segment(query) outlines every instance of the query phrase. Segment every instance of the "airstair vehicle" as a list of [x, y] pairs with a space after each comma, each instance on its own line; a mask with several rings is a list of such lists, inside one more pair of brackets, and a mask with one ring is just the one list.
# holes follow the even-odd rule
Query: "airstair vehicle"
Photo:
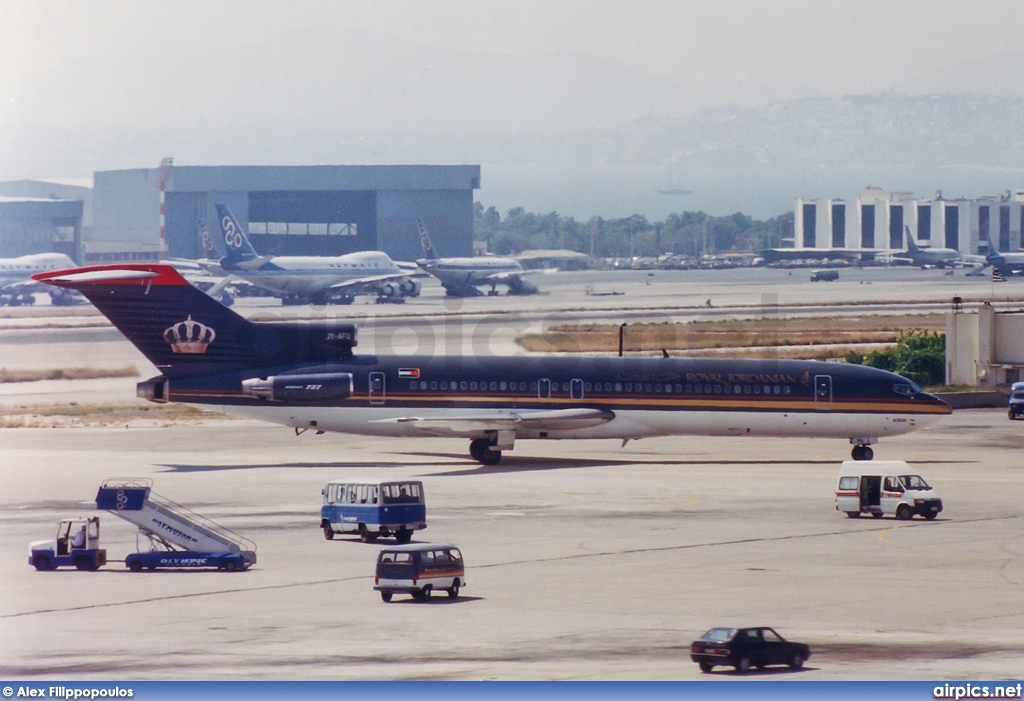
[[147, 478], [135, 479], [114, 478], [104, 481], [96, 496], [96, 508], [108, 511], [137, 526], [140, 534], [149, 540], [149, 551], [130, 554], [125, 560], [125, 565], [135, 572], [160, 568], [216, 568], [227, 571], [244, 570], [256, 563], [255, 543], [182, 506], [152, 492], [152, 481]]

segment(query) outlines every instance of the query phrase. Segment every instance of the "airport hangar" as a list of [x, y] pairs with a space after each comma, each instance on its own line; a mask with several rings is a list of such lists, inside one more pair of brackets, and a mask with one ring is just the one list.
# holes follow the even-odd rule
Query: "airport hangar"
[[[156, 261], [162, 248], [168, 257], [206, 258], [202, 232], [204, 227], [213, 241], [218, 231], [215, 204], [226, 204], [240, 221], [249, 227], [254, 247], [263, 255], [338, 255], [363, 250], [382, 250], [399, 261], [422, 258], [417, 222], [427, 225], [438, 249], [448, 256], [473, 255], [473, 190], [480, 188], [480, 166], [397, 165], [393, 166], [187, 166], [95, 172], [92, 188], [41, 181], [0, 182], [0, 257], [54, 251], [65, 252], [80, 264]], [[165, 201], [165, 244], [161, 242], [161, 194]], [[224, 255], [222, 245], [213, 254]]]
[[[473, 255], [473, 190], [480, 188], [480, 165], [411, 165], [369, 166], [326, 166], [182, 166], [95, 172], [94, 177], [94, 241], [109, 247], [116, 242], [130, 242], [156, 253], [163, 247], [168, 257], [191, 258], [208, 257], [203, 234], [204, 228], [214, 242], [214, 256], [223, 255], [215, 204], [225, 204], [248, 231], [254, 247], [262, 255], [339, 255], [362, 250], [381, 250], [400, 261], [422, 258], [417, 222], [423, 221], [430, 230], [438, 249], [448, 256]], [[164, 199], [164, 245], [160, 239], [161, 195]]]

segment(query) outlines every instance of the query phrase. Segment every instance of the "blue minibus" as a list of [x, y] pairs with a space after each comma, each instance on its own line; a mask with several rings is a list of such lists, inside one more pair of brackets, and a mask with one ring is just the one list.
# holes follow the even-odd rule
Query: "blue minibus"
[[332, 540], [336, 533], [358, 533], [363, 542], [370, 542], [379, 537], [394, 536], [398, 543], [408, 543], [414, 531], [426, 528], [426, 513], [423, 486], [420, 481], [399, 481], [375, 483], [358, 483], [343, 481], [334, 481], [327, 484], [322, 491], [321, 525], [326, 539]]

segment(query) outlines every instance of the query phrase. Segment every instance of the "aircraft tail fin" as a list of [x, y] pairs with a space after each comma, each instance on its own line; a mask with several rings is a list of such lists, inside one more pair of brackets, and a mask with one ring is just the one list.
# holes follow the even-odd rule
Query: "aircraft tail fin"
[[921, 250], [911, 233], [909, 226], [905, 226], [905, 232], [907, 240], [908, 251], [912, 252], [916, 252]]
[[41, 273], [32, 277], [39, 282], [78, 291], [87, 298], [162, 372], [169, 377], [231, 370], [251, 366], [263, 360], [257, 350], [256, 326], [194, 287], [168, 264], [118, 264], [103, 266], [93, 266]]
[[235, 217], [225, 205], [217, 204], [216, 207], [221, 237], [226, 249], [226, 254], [222, 261], [222, 266], [227, 270], [246, 269], [253, 269], [267, 260], [259, 256], [251, 244], [245, 231], [240, 225]]
[[419, 221], [418, 226], [421, 243], [424, 254], [427, 259], [432, 260], [438, 259], [439, 256], [433, 246], [429, 234], [425, 225], [422, 221]]
[[985, 258], [986, 262], [994, 267], [1002, 266], [1005, 262], [1005, 259], [993, 244], [990, 237], [986, 236], [985, 240], [987, 245], [987, 250]]

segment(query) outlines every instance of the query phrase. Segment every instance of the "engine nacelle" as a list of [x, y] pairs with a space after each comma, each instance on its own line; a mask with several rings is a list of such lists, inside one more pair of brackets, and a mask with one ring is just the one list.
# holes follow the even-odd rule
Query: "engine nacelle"
[[400, 287], [398, 284], [389, 282], [382, 285], [380, 295], [387, 298], [395, 298], [401, 295]]
[[306, 402], [329, 401], [348, 398], [354, 394], [354, 381], [352, 373], [322, 373], [318, 374], [305, 374], [270, 376], [265, 379], [259, 378], [242, 380], [242, 391], [246, 395], [271, 401], [283, 402], [302, 401]]
[[419, 281], [410, 279], [401, 284], [400, 289], [402, 295], [408, 297], [418, 297], [421, 289], [421, 284]]
[[165, 403], [169, 401], [169, 379], [161, 376], [137, 383], [137, 397], [157, 403]]

